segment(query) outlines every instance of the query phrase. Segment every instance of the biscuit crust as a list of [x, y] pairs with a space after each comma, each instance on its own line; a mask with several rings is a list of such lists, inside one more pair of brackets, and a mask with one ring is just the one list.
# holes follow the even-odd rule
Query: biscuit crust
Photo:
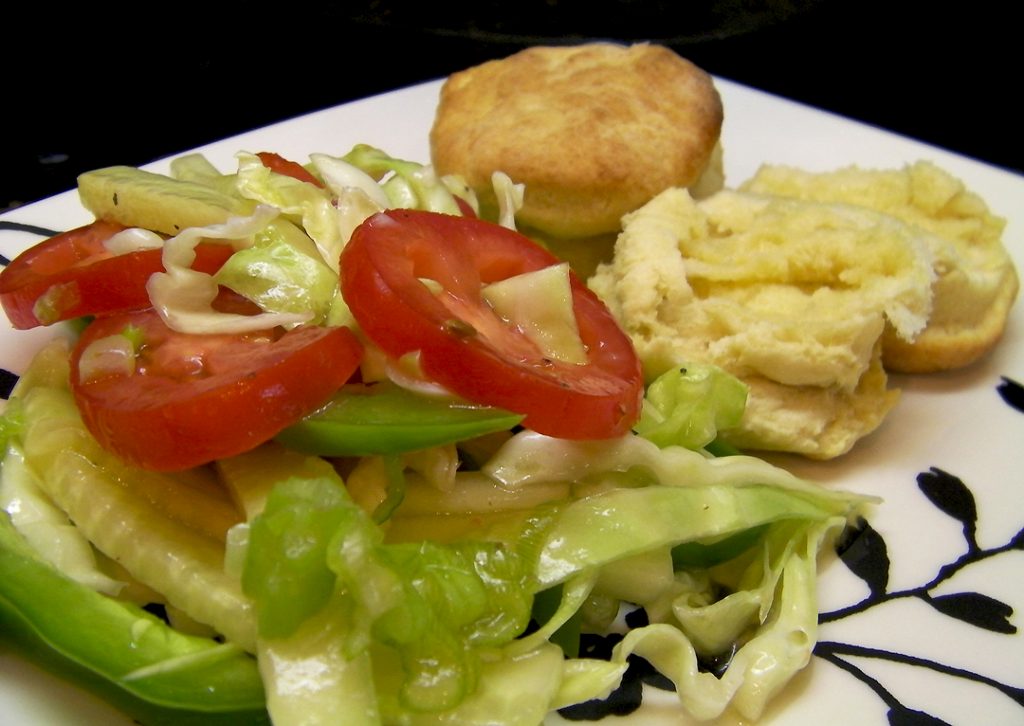
[[641, 206], [666, 187], [693, 187], [709, 165], [721, 132], [723, 105], [710, 75], [664, 46], [642, 43], [627, 46], [610, 43], [591, 43], [575, 46], [535, 47], [452, 74], [444, 83], [430, 137], [432, 162], [440, 174], [460, 174], [475, 191], [485, 209], [496, 204], [491, 187], [491, 173], [501, 170], [526, 187], [524, 205], [518, 217], [523, 226], [563, 239], [590, 236], [618, 231], [623, 215]]

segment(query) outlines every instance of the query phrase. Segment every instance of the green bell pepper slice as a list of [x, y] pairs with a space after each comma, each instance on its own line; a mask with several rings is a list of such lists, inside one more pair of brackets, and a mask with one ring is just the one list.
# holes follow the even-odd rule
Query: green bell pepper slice
[[71, 580], [40, 559], [13, 526], [7, 513], [0, 512], [0, 617], [0, 637], [40, 665], [97, 693], [143, 724], [268, 724], [263, 687], [255, 659], [237, 646], [176, 632], [159, 618], [134, 605], [107, 597]]
[[387, 382], [372, 384], [352, 384], [344, 386], [338, 394], [321, 409], [281, 432], [276, 438], [279, 443], [303, 453], [325, 456], [362, 456], [396, 454], [444, 445], [511, 428], [522, 422], [522, 415], [499, 409], [446, 398], [436, 398], [418, 394]]
[[709, 543], [695, 541], [683, 543], [672, 548], [671, 552], [673, 567], [677, 570], [713, 567], [733, 559], [757, 544], [768, 528], [768, 524], [761, 524], [740, 531], [725, 538]]

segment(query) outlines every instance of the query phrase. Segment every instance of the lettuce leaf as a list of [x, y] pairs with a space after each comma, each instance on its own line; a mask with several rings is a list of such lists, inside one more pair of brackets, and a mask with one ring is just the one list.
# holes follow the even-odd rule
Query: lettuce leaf
[[633, 430], [660, 446], [677, 445], [692, 449], [702, 448], [714, 441], [719, 431], [736, 426], [740, 423], [746, 403], [747, 386], [738, 379], [716, 366], [698, 363], [667, 371], [652, 382], [646, 390], [641, 417]]
[[343, 157], [344, 161], [361, 170], [378, 181], [389, 201], [388, 207], [418, 209], [456, 215], [462, 214], [454, 195], [445, 183], [434, 171], [432, 166], [396, 158], [375, 147], [365, 144], [357, 144]]
[[148, 279], [147, 288], [152, 303], [168, 326], [177, 331], [193, 333], [231, 333], [261, 330], [278, 325], [289, 326], [308, 321], [313, 316], [310, 311], [290, 312], [266, 312], [255, 315], [246, 315], [218, 312], [212, 307], [219, 291], [217, 281], [213, 276], [191, 269], [197, 243], [207, 238], [231, 240], [239, 250], [251, 246], [256, 235], [264, 231], [279, 215], [278, 209], [260, 204], [251, 216], [229, 218], [226, 222], [205, 227], [190, 227], [165, 242], [163, 249], [163, 263], [166, 271], [155, 273]]
[[320, 257], [311, 240], [300, 229], [283, 219], [277, 219], [255, 234], [252, 246], [235, 252], [213, 277], [217, 283], [231, 289], [255, 303], [266, 312], [305, 315], [309, 315], [311, 322], [318, 323], [326, 319], [338, 294], [338, 275]]
[[[467, 534], [445, 542], [404, 539], [402, 504], [385, 532], [349, 498], [339, 480], [320, 478], [285, 482], [274, 489], [264, 514], [254, 520], [247, 576], [264, 585], [282, 580], [266, 573], [282, 568], [290, 585], [269, 596], [253, 592], [262, 625], [265, 608], [272, 608], [289, 627], [260, 633], [300, 639], [310, 619], [335, 617], [334, 643], [352, 667], [372, 670], [381, 718], [413, 723], [474, 723], [481, 703], [503, 702], [509, 710], [489, 713], [489, 723], [521, 723], [510, 674], [547, 684], [539, 712], [607, 695], [622, 676], [630, 652], [650, 657], [679, 687], [683, 707], [698, 718], [711, 718], [732, 705], [751, 718], [806, 662], [814, 643], [817, 612], [813, 585], [818, 549], [868, 500], [852, 494], [821, 489], [763, 461], [742, 456], [717, 459], [677, 446], [662, 448], [636, 435], [597, 444], [563, 441], [524, 431], [511, 439], [472, 479], [475, 486], [510, 492], [560, 478], [572, 482], [563, 499], [525, 510], [512, 506], [483, 518], [473, 510], [434, 514]], [[590, 600], [613, 594], [646, 608], [653, 624], [630, 632], [609, 663], [564, 656], [557, 668], [549, 657], [552, 634], [589, 607]], [[710, 544], [752, 531], [755, 536], [728, 561], [675, 570], [671, 549], [686, 543]], [[706, 686], [711, 675], [697, 671], [698, 655], [714, 655], [737, 648], [723, 685]], [[526, 634], [534, 596], [560, 585], [562, 598], [549, 617]], [[276, 544], [268, 549], [260, 540], [273, 530]], [[644, 587], [632, 575], [644, 561]], [[477, 526], [460, 529], [460, 518], [477, 519]]]

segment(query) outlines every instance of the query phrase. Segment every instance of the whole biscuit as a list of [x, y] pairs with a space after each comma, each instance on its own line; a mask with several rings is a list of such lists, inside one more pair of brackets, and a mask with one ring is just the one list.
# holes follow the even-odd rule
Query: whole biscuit
[[639, 207], [667, 187], [693, 187], [708, 167], [720, 135], [723, 116], [722, 102], [709, 75], [666, 47], [644, 43], [627, 46], [605, 42], [563, 47], [536, 47], [450, 75], [444, 84], [430, 137], [432, 161], [439, 174], [460, 174], [477, 193], [484, 208], [496, 204], [490, 183], [493, 171], [502, 171], [526, 188], [524, 205], [518, 217], [524, 226], [561, 238], [583, 237], [618, 231], [622, 215]]

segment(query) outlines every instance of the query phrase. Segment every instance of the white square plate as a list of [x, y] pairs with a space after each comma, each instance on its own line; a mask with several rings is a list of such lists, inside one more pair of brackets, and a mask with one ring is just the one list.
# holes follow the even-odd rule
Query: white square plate
[[[871, 551], [888, 579], [872, 597], [866, 583], [834, 556], [821, 563], [821, 611], [848, 614], [820, 627], [818, 653], [759, 723], [792, 726], [887, 724], [891, 708], [908, 723], [930, 723], [924, 714], [949, 724], [1024, 724], [1024, 635], [1020, 631], [1024, 604], [1024, 413], [1001, 396], [1009, 380], [1024, 385], [1024, 310], [1013, 312], [1004, 340], [990, 356], [966, 370], [942, 375], [891, 378], [892, 385], [904, 389], [903, 399], [882, 427], [839, 461], [815, 463], [782, 456], [776, 462], [825, 484], [884, 497], [870, 523], [880, 538]], [[1008, 222], [1004, 237], [1019, 270], [1024, 270], [1024, 178], [976, 161], [719, 79], [726, 115], [723, 139], [728, 186], [741, 183], [763, 163], [787, 163], [816, 171], [847, 165], [892, 168], [927, 158], [959, 177]], [[244, 134], [198, 149], [222, 170], [233, 170], [235, 151], [274, 151], [303, 162], [311, 151], [342, 154], [358, 142], [373, 144], [400, 158], [429, 161], [428, 135], [441, 82], [431, 82], [329, 109]], [[0, 650], [0, 722], [12, 724], [129, 724], [129, 720], [100, 701], [36, 669], [8, 651]], [[5, 213], [0, 221], [61, 230], [91, 221], [72, 191]], [[977, 517], [969, 526], [924, 495], [917, 476], [935, 469], [949, 474], [975, 499]], [[14, 332], [5, 319], [0, 322], [0, 366], [17, 373], [52, 330]], [[669, 697], [650, 697], [646, 710], [614, 723], [681, 723]], [[27, 232], [0, 229], [0, 253], [10, 258], [40, 238]], [[999, 602], [1014, 610], [1004, 620]], [[970, 623], [989, 615], [988, 627]], [[958, 562], [950, 576], [941, 568]], [[166, 160], [149, 168], [166, 170]]]

